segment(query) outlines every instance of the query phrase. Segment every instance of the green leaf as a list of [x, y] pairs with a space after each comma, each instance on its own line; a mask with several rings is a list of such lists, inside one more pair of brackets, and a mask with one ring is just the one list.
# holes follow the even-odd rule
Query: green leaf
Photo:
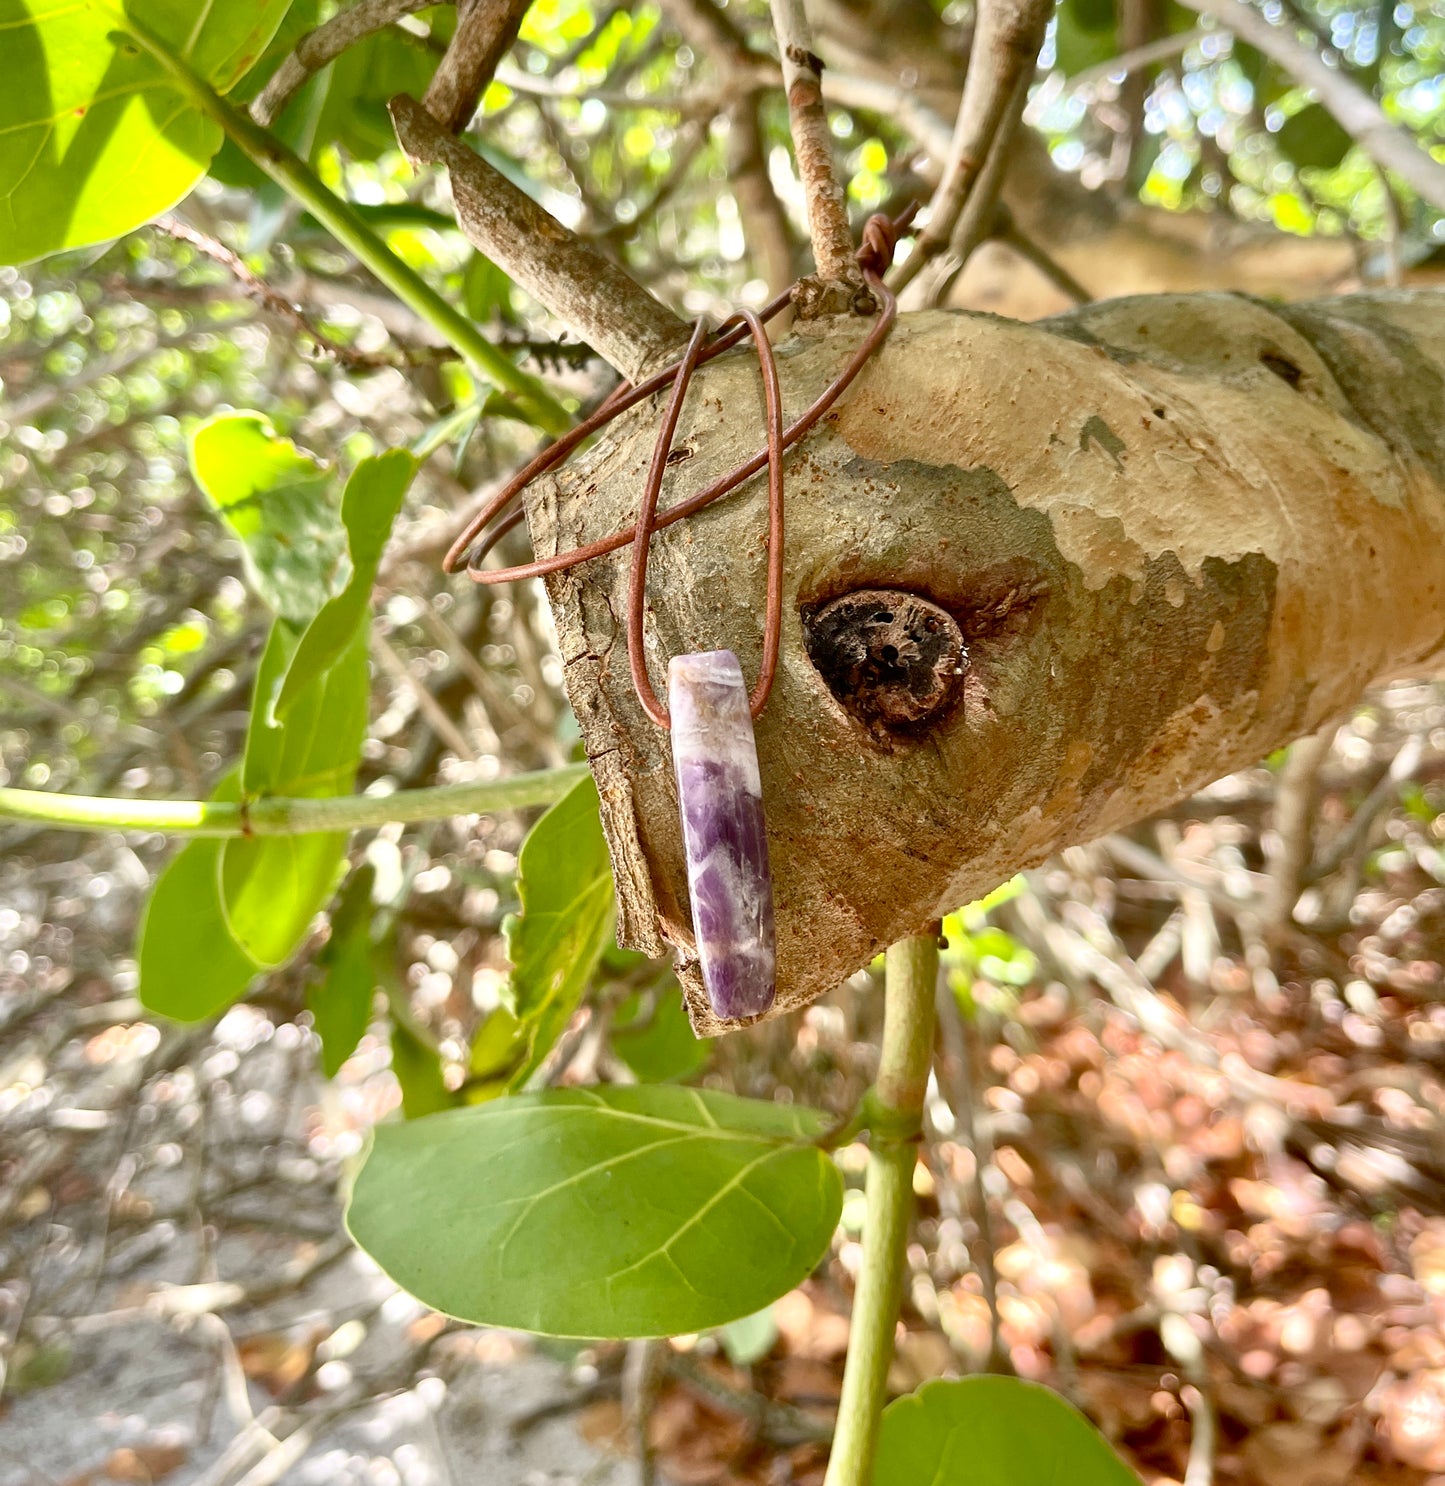
[[734, 1366], [742, 1368], [750, 1367], [765, 1357], [771, 1351], [779, 1336], [779, 1330], [772, 1307], [768, 1306], [757, 1313], [731, 1322], [720, 1329], [719, 1338], [729, 1360]]
[[1066, 77], [1108, 61], [1118, 54], [1116, 35], [1116, 12], [1111, 0], [1063, 0], [1057, 11], [1055, 38], [1058, 65]]
[[655, 992], [650, 1003], [640, 996], [629, 997], [618, 1010], [611, 1032], [612, 1048], [643, 1084], [688, 1080], [702, 1070], [710, 1060], [712, 1043], [697, 1038], [691, 1028], [676, 981], [670, 977]]
[[[182, 1021], [200, 1021], [238, 1001], [261, 968], [237, 946], [226, 925], [217, 885], [222, 840], [201, 838], [189, 843], [163, 870], [147, 898], [138, 937], [139, 998], [147, 1010]], [[218, 785], [211, 798], [234, 801], [239, 798], [239, 777], [233, 772]]]
[[1139, 1486], [1139, 1480], [1083, 1415], [1050, 1389], [1014, 1378], [977, 1375], [960, 1381], [935, 1381], [887, 1406], [882, 1417], [873, 1486], [1037, 1486]]
[[1353, 144], [1352, 138], [1321, 103], [1314, 102], [1286, 118], [1275, 137], [1279, 147], [1286, 157], [1298, 168], [1333, 169], [1341, 163]]
[[446, 1087], [439, 1053], [409, 1022], [393, 1016], [391, 1041], [392, 1069], [401, 1088], [403, 1114], [408, 1121], [452, 1109], [457, 1103], [457, 1095]]
[[343, 494], [341, 516], [346, 533], [351, 572], [345, 588], [322, 606], [302, 635], [285, 674], [273, 707], [275, 716], [284, 716], [304, 690], [337, 660], [369, 618], [371, 591], [385, 544], [418, 464], [407, 451], [397, 449], [360, 462], [348, 481]]
[[[296, 642], [288, 626], [277, 620], [259, 668], [241, 776], [246, 798], [264, 795], [317, 799], [351, 792], [366, 727], [369, 695], [366, 631], [359, 632], [337, 663], [302, 690], [282, 723], [266, 723], [267, 701], [294, 654]], [[347, 832], [325, 832], [298, 835], [230, 838], [223, 845], [219, 866], [222, 903], [231, 937], [259, 964], [278, 967], [295, 953], [315, 916], [332, 893], [345, 855]]]
[[277, 615], [296, 626], [306, 626], [333, 594], [341, 570], [346, 535], [327, 491], [330, 476], [324, 465], [275, 433], [268, 419], [257, 413], [219, 415], [202, 424], [191, 437], [191, 464], [196, 481], [243, 543], [248, 581]]
[[587, 776], [540, 818], [523, 843], [518, 859], [518, 890], [523, 912], [505, 922], [507, 951], [513, 967], [506, 996], [508, 1008], [517, 1018], [529, 1042], [528, 1053], [511, 1083], [517, 1088], [543, 1060], [579, 1004], [587, 984], [612, 933], [614, 899], [609, 860], [600, 822], [598, 797], [594, 781]]
[[256, 0], [245, 5], [159, 0], [0, 0], [6, 82], [0, 90], [0, 262], [13, 264], [119, 237], [182, 199], [201, 177], [222, 141], [222, 132], [179, 87], [172, 75], [133, 37], [140, 33], [155, 41], [220, 93], [233, 86], [262, 53], [285, 13], [290, 0]]
[[322, 1044], [322, 1068], [327, 1078], [333, 1077], [358, 1045], [370, 1022], [377, 983], [371, 939], [375, 869], [366, 863], [351, 874], [330, 917], [331, 937], [315, 959], [325, 978], [308, 989], [306, 1001]]
[[355, 1240], [401, 1285], [425, 1303], [472, 1322], [564, 1336], [604, 1337], [659, 1336], [702, 1330], [753, 1314], [804, 1279], [827, 1251], [841, 1207], [842, 1181], [831, 1159], [810, 1142], [825, 1124], [818, 1112], [706, 1091], [661, 1086], [555, 1090], [510, 1098], [401, 1125], [379, 1125], [352, 1193], [346, 1221]]

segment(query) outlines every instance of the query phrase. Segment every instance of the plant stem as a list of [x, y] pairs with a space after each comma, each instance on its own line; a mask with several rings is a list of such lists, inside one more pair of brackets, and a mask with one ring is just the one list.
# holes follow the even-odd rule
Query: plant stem
[[373, 827], [393, 822], [408, 823], [554, 803], [588, 773], [585, 763], [498, 779], [401, 791], [386, 795], [359, 795], [324, 798], [264, 798], [245, 803], [214, 801], [152, 801], [74, 795], [0, 787], [0, 818], [28, 821], [58, 829], [158, 830], [191, 836], [289, 835]]
[[510, 392], [535, 425], [554, 436], [570, 427], [571, 417], [536, 378], [520, 369], [466, 318], [388, 247], [347, 201], [330, 191], [303, 159], [219, 95], [177, 56], [158, 43], [131, 20], [117, 15], [118, 22], [171, 76], [196, 105], [217, 122], [248, 158], [316, 217], [320, 223], [405, 304], [426, 321], [483, 377]]
[[902, 939], [887, 950], [885, 977], [885, 1014], [878, 1076], [872, 1093], [871, 1152], [867, 1171], [863, 1262], [856, 1291], [837, 1423], [824, 1486], [868, 1486], [873, 1474], [873, 1461], [902, 1294], [903, 1262], [913, 1206], [913, 1175], [933, 1047], [938, 951], [935, 933]]

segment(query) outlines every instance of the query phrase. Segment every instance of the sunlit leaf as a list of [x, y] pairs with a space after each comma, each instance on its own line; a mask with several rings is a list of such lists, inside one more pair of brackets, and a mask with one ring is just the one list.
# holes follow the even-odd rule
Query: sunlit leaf
[[546, 1055], [576, 1009], [613, 929], [614, 899], [610, 865], [601, 826], [596, 786], [589, 775], [540, 818], [525, 840], [518, 858], [518, 891], [523, 911], [506, 922], [507, 952], [513, 968], [506, 995], [509, 1006], [529, 1041], [529, 1051], [512, 1080], [517, 1087]]
[[354, 1238], [398, 1283], [429, 1305], [474, 1322], [561, 1335], [606, 1337], [665, 1335], [714, 1327], [756, 1312], [807, 1276], [828, 1248], [841, 1206], [841, 1179], [830, 1157], [809, 1142], [824, 1125], [816, 1111], [697, 1090], [659, 1086], [558, 1090], [519, 1096], [400, 1125], [380, 1126], [353, 1191], [346, 1221]]
[[1011, 1377], [977, 1376], [957, 1381], [934, 1381], [889, 1405], [883, 1414], [872, 1486], [1061, 1486], [1139, 1486], [1139, 1479], [1080, 1412], [1054, 1392], [1040, 1385]]
[[334, 592], [340, 574], [346, 537], [338, 513], [328, 496], [329, 476], [324, 466], [275, 432], [266, 418], [258, 414], [227, 414], [205, 421], [191, 437], [191, 463], [196, 480], [242, 542], [248, 579], [258, 594], [281, 617], [297, 627], [308, 624]]
[[5, 79], [0, 89], [0, 263], [21, 263], [61, 250], [104, 241], [130, 231], [183, 198], [204, 173], [223, 138], [220, 126], [208, 118], [134, 34], [148, 36], [221, 93], [230, 88], [260, 56], [284, 16], [289, 0], [255, 0], [245, 5], [151, 0], [0, 0]]
[[372, 940], [374, 868], [366, 863], [351, 874], [331, 916], [331, 937], [315, 958], [324, 978], [309, 988], [306, 1002], [322, 1045], [322, 1068], [327, 1077], [333, 1077], [355, 1049], [370, 1022], [377, 980], [373, 962]]
[[303, 692], [343, 653], [369, 619], [371, 591], [385, 544], [417, 467], [414, 457], [400, 449], [360, 461], [346, 485], [341, 509], [351, 569], [345, 588], [323, 605], [302, 634], [274, 702], [274, 715], [284, 716]]

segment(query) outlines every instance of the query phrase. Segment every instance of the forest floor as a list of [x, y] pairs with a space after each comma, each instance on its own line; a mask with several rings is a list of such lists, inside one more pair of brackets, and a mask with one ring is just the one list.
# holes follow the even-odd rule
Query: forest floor
[[[1438, 687], [1392, 687], [1311, 755], [1229, 777], [1162, 819], [1051, 861], [1007, 903], [952, 924], [938, 1076], [916, 1183], [920, 1211], [893, 1383], [899, 1389], [993, 1365], [1049, 1383], [1082, 1406], [1153, 1486], [1445, 1486], [1445, 705]], [[455, 1324], [404, 1297], [349, 1245], [339, 1219], [345, 1167], [398, 1098], [384, 1042], [368, 1038], [335, 1081], [321, 1079], [312, 1032], [256, 1003], [200, 1028], [160, 1027], [142, 1018], [127, 949], [146, 868], [125, 837], [58, 845], [8, 838], [0, 880], [0, 1486], [257, 1486], [314, 1482], [417, 1486], [620, 1486], [640, 1479], [635, 1444], [646, 1438], [657, 1482], [818, 1486], [841, 1370], [860, 1219], [862, 1147], [839, 1152], [849, 1187], [837, 1244], [815, 1276], [748, 1326], [648, 1347], [546, 1343]], [[866, 974], [799, 1015], [722, 1043], [704, 1080], [762, 1096], [784, 1088], [837, 1106], [868, 1081], [879, 999]]]

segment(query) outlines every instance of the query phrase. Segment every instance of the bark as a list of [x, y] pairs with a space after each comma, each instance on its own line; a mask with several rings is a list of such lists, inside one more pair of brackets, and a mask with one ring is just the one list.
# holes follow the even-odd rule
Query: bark
[[[908, 315], [828, 420], [788, 456], [784, 637], [776, 687], [757, 729], [776, 890], [781, 1014], [830, 989], [879, 950], [1063, 846], [1125, 826], [1317, 726], [1352, 703], [1370, 680], [1427, 663], [1445, 643], [1445, 295], [1402, 291], [1278, 309], [1231, 295], [1141, 297], [1091, 307], [1037, 326], [944, 311]], [[626, 556], [562, 574], [549, 582], [570, 693], [599, 785], [619, 894], [621, 941], [652, 953], [691, 941], [668, 738], [643, 717], [629, 680], [623, 633]], [[646, 645], [654, 676], [675, 653], [731, 646], [753, 680], [761, 648], [766, 522], [760, 480], [653, 539]], [[814, 665], [824, 605], [869, 588], [917, 596], [953, 617], [967, 652], [964, 674], [920, 717], [879, 710], [874, 682], [907, 686], [877, 639], [903, 651], [890, 611], [858, 605], [862, 669]], [[633, 515], [658, 413], [641, 408], [571, 471], [534, 491], [528, 512], [538, 553], [546, 555], [627, 526]], [[753, 452], [763, 437], [758, 368], [739, 352], [699, 373], [679, 424], [665, 504], [684, 497]], [[861, 331], [847, 321], [785, 342], [778, 354], [790, 418], [836, 373]], [[697, 1031], [720, 1031], [685, 963], [681, 973]]]
[[531, 0], [459, 0], [457, 25], [452, 42], [437, 67], [423, 101], [426, 108], [449, 133], [456, 134], [464, 130], [475, 113], [481, 95], [501, 61], [514, 44]]
[[688, 340], [688, 327], [621, 268], [564, 226], [469, 147], [443, 129], [421, 104], [404, 94], [391, 99], [390, 110], [400, 145], [414, 163], [446, 165], [458, 225], [468, 240], [628, 379], [636, 381], [680, 355]]

